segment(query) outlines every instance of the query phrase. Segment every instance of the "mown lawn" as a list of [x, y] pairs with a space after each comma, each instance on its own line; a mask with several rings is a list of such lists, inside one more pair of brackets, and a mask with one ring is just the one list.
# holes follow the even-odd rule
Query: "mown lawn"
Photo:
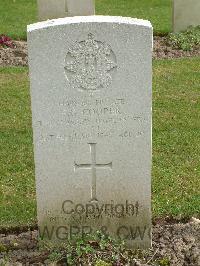
[[[160, 217], [172, 215], [178, 217], [200, 216], [200, 197], [199, 193], [200, 181], [200, 166], [199, 162], [200, 140], [200, 135], [199, 131], [200, 125], [200, 58], [193, 59], [171, 60], [154, 61], [153, 124], [153, 169], [152, 173], [153, 179], [153, 217]], [[27, 68], [0, 68], [0, 166], [0, 227], [11, 226], [16, 226], [24, 224], [33, 224], [36, 220], [36, 207], [34, 177], [34, 168], [32, 146], [32, 136], [28, 72]]]
[[29, 84], [27, 68], [0, 68], [0, 151], [0, 225], [10, 225], [27, 224], [32, 223], [36, 216], [35, 209], [35, 195], [34, 172], [32, 145], [31, 114], [30, 109]]
[[153, 108], [153, 200], [153, 204], [154, 216], [172, 215], [179, 216], [189, 216], [196, 215], [200, 216], [200, 195], [199, 191], [200, 185], [200, 166], [199, 162], [200, 142], [200, 58], [195, 59], [169, 60], [154, 61], [154, 77]]
[[[171, 24], [172, 19], [171, 17], [172, 13], [171, 4], [171, 0], [105, 0], [96, 0], [96, 14], [101, 15], [108, 15], [127, 16], [140, 18], [147, 19], [151, 21], [154, 27], [154, 33], [166, 33], [170, 31], [172, 27]], [[0, 7], [0, 34], [5, 34], [15, 39], [26, 39], [26, 25], [32, 23], [37, 22], [37, 9], [36, 0], [1, 0]]]

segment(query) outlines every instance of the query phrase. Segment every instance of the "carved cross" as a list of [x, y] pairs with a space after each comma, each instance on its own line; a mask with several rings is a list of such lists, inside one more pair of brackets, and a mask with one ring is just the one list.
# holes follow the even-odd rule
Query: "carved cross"
[[87, 143], [90, 145], [91, 163], [89, 164], [77, 164], [75, 161], [75, 171], [81, 169], [90, 169], [92, 172], [92, 179], [91, 196], [91, 202], [97, 202], [96, 189], [96, 177], [97, 179], [96, 173], [96, 169], [108, 169], [112, 170], [112, 162], [105, 164], [97, 164], [96, 161], [96, 143]]

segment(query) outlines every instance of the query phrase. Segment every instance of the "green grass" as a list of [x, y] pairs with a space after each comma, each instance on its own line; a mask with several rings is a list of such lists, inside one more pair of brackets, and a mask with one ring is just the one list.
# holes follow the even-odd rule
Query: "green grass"
[[[200, 179], [199, 151], [200, 147], [199, 135], [200, 121], [200, 58], [192, 59], [168, 60], [154, 61], [154, 84], [153, 103], [154, 107], [153, 122], [153, 217], [171, 216], [175, 216], [187, 217], [195, 215], [200, 216], [200, 199], [199, 195]], [[27, 68], [0, 68], [0, 156], [0, 226], [15, 226], [25, 224], [32, 224], [36, 219], [36, 209], [34, 177], [34, 168], [32, 146], [32, 137], [30, 103], [28, 73]]]
[[29, 24], [36, 22], [37, 12], [36, 0], [1, 0], [0, 7], [0, 34], [5, 34], [14, 39], [26, 39], [26, 26]]
[[[135, 17], [149, 20], [153, 23], [155, 33], [166, 33], [171, 31], [171, 20], [172, 22], [171, 13], [171, 0], [106, 0], [96, 0], [96, 14], [101, 15], [115, 15]], [[37, 22], [37, 11], [36, 0], [1, 0], [0, 9], [0, 34], [5, 34], [15, 39], [26, 39], [26, 25], [32, 23]]]
[[176, 49], [180, 49], [186, 51], [191, 51], [200, 48], [200, 26], [196, 26], [198, 27], [189, 27], [186, 31], [177, 33], [170, 33], [167, 38], [170, 45]]
[[169, 215], [180, 216], [185, 216], [200, 215], [200, 196], [199, 192], [200, 184], [200, 168], [199, 159], [200, 143], [199, 139], [200, 135], [199, 131], [200, 127], [200, 58], [195, 59], [169, 60], [157, 61], [154, 64], [154, 104], [153, 108], [154, 112], [153, 127], [153, 207], [155, 216]]
[[29, 86], [27, 69], [19, 68], [0, 68], [0, 132], [0, 203], [0, 225], [7, 225], [32, 224], [36, 216], [35, 207], [35, 195], [34, 172], [34, 168], [32, 146], [32, 139], [31, 118], [29, 92]]
[[96, 14], [108, 15], [123, 16], [133, 17], [150, 20], [154, 28], [154, 33], [158, 34], [163, 33], [167, 33], [171, 31], [172, 27], [172, 11], [171, 0], [96, 0]]

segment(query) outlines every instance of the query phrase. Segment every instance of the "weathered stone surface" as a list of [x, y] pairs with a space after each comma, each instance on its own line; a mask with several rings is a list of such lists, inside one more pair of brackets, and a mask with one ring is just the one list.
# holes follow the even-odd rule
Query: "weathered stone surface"
[[173, 31], [176, 32], [182, 31], [187, 29], [190, 26], [196, 26], [200, 25], [200, 1], [198, 0], [174, 0], [173, 3]]
[[46, 225], [52, 237], [60, 239], [73, 238], [77, 234], [81, 235], [98, 230], [126, 239], [128, 245], [132, 247], [149, 247], [151, 243], [151, 123], [152, 45], [152, 27], [148, 21], [117, 17], [92, 16], [67, 18], [43, 22], [28, 26], [28, 42], [31, 88], [32, 109], [38, 212], [38, 220], [42, 235]]
[[83, 16], [94, 15], [95, 13], [95, 7], [94, 0], [37, 0], [38, 10], [38, 14], [39, 20], [43, 20], [59, 18], [70, 16]]

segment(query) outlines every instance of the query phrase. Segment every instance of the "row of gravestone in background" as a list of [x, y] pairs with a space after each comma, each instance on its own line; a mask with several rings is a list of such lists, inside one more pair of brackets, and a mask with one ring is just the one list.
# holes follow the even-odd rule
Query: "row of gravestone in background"
[[95, 7], [94, 0], [44, 0], [37, 0], [38, 6], [38, 14], [39, 20], [43, 20], [59, 18], [64, 17], [83, 16], [94, 15], [95, 13]]
[[[94, 0], [41, 0], [37, 0], [38, 4], [38, 8], [39, 20], [43, 20], [70, 16], [76, 16], [83, 15], [81, 16], [94, 15], [95, 13], [95, 7]], [[173, 31], [178, 32], [186, 29], [190, 26], [196, 26], [200, 25], [200, 0], [173, 0]]]

